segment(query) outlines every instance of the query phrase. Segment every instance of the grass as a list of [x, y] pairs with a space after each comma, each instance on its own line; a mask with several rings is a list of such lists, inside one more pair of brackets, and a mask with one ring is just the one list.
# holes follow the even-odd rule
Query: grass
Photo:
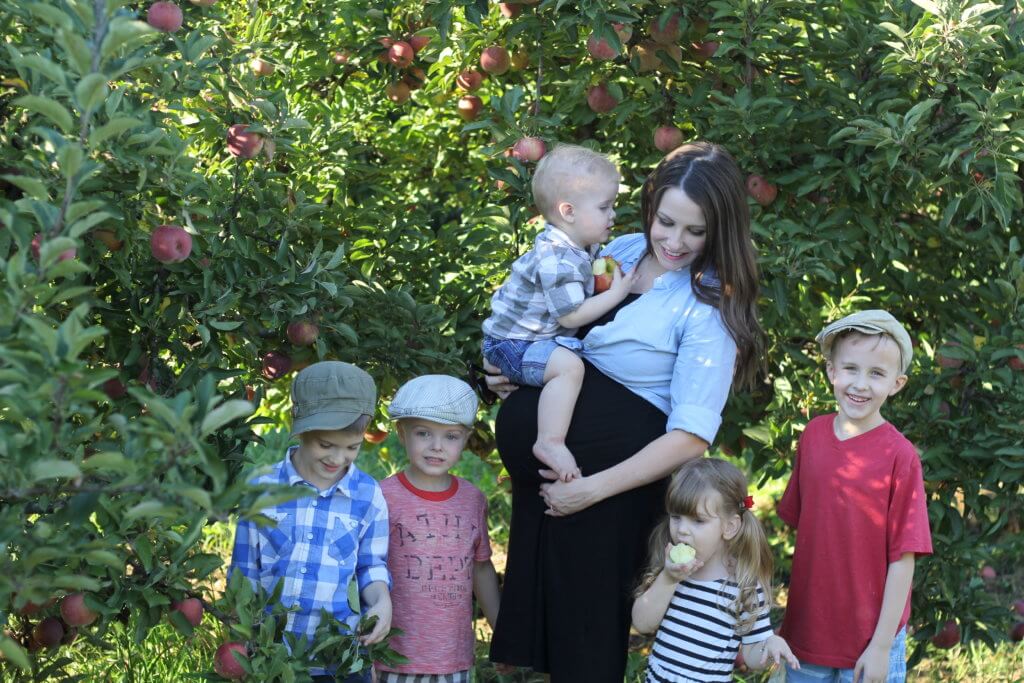
[[[221, 639], [221, 629], [216, 621], [207, 614], [202, 625], [191, 638], [184, 638], [167, 623], [159, 625], [140, 643], [134, 643], [131, 627], [114, 622], [104, 636], [104, 644], [79, 641], [79, 646], [60, 650], [73, 661], [66, 669], [76, 680], [118, 683], [169, 683], [203, 678], [203, 673], [211, 671], [213, 654]], [[908, 681], [932, 682], [961, 681], [968, 683], [1024, 683], [1024, 643], [1003, 642], [995, 651], [977, 643], [960, 645], [945, 651], [931, 649], [927, 658], [908, 674]], [[507, 482], [502, 481], [503, 470], [492, 454], [485, 460], [467, 453], [453, 472], [478, 485], [488, 498], [494, 561], [500, 573], [503, 569], [507, 542], [510, 499]], [[483, 618], [477, 620], [477, 653], [476, 680], [489, 683], [540, 683], [544, 677], [527, 670], [501, 675], [487, 659], [490, 631]], [[365, 449], [356, 462], [359, 467], [379, 480], [405, 467], [405, 458], [393, 434], [381, 444]], [[225, 569], [230, 557], [233, 530], [231, 525], [220, 523], [205, 528], [202, 540], [203, 550], [224, 557]], [[249, 456], [256, 463], [271, 463], [280, 459], [288, 442], [287, 433], [277, 430], [264, 434], [264, 444], [251, 446]], [[781, 494], [782, 486], [778, 481], [770, 481], [753, 491], [758, 514], [770, 525], [774, 503]], [[639, 641], [629, 656], [626, 683], [642, 682], [646, 663], [645, 644]], [[1024, 595], [1024, 571], [1002, 579], [999, 590], [1008, 596]], [[221, 569], [203, 589], [208, 598], [223, 591], [224, 573]], [[769, 675], [762, 673], [735, 677], [745, 683], [764, 683]], [[8, 672], [0, 667], [0, 681], [13, 681]], [[781, 536], [787, 546], [792, 540]]]

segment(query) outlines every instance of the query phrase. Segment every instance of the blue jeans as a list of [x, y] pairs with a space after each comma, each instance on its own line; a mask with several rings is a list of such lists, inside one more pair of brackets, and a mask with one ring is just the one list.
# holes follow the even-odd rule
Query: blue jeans
[[[362, 674], [353, 674], [344, 679], [343, 678], [343, 683], [370, 683], [371, 679], [371, 673], [369, 669]], [[336, 681], [335, 676], [323, 675], [321, 676], [313, 676], [313, 683], [335, 683]]]
[[485, 336], [483, 344], [483, 354], [486, 360], [498, 367], [505, 376], [514, 384], [540, 387], [544, 386], [544, 374], [550, 355], [560, 346], [553, 340], [544, 340], [532, 341], [509, 339], [501, 339]]
[[[801, 670], [795, 671], [786, 665], [786, 683], [853, 683], [854, 669], [840, 669], [816, 665], [800, 661]], [[904, 627], [895, 636], [889, 657], [889, 669], [886, 679], [887, 683], [903, 683], [906, 678], [906, 628]]]

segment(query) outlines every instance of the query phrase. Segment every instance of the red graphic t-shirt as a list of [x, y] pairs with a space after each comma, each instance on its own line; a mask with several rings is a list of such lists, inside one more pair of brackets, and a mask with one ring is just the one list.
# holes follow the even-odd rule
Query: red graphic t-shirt
[[445, 674], [473, 667], [475, 636], [472, 623], [474, 563], [491, 559], [491, 550], [487, 530], [486, 499], [480, 490], [464, 479], [453, 477], [450, 488], [442, 492], [430, 492], [415, 488], [402, 472], [380, 482], [388, 506], [390, 530], [388, 567], [392, 577], [393, 626], [405, 633], [392, 639], [391, 646], [410, 660], [398, 667], [378, 666], [384, 670], [406, 673]]

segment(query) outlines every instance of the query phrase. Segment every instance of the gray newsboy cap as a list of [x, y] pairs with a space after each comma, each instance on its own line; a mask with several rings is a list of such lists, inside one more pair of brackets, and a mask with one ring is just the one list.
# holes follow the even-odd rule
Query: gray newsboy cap
[[396, 393], [388, 409], [391, 419], [416, 418], [451, 425], [460, 424], [470, 428], [474, 425], [478, 403], [477, 396], [467, 383], [457, 378], [446, 375], [425, 375], [413, 379], [402, 385]]
[[874, 309], [856, 312], [829, 324], [816, 336], [816, 340], [820, 343], [823, 355], [831, 360], [832, 346], [838, 334], [846, 330], [854, 330], [869, 335], [886, 334], [894, 339], [900, 350], [902, 366], [902, 372], [906, 373], [911, 363], [913, 350], [911, 338], [902, 325], [889, 313], [883, 310]]
[[324, 361], [310, 365], [298, 373], [292, 384], [292, 423], [291, 435], [296, 436], [305, 432], [321, 430], [343, 430], [363, 415], [374, 415], [376, 403], [376, 388], [372, 377], [361, 369], [351, 364], [338, 361]]

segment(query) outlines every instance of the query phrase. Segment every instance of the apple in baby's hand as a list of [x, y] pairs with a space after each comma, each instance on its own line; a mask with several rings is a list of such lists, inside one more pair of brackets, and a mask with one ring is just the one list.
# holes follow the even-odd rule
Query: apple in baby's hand
[[676, 564], [687, 564], [694, 560], [696, 553], [694, 548], [684, 543], [673, 545], [669, 553], [669, 559]]
[[592, 263], [592, 272], [595, 278], [594, 287], [594, 293], [599, 294], [608, 290], [613, 282], [615, 270], [621, 265], [614, 258], [610, 257], [599, 257]]

